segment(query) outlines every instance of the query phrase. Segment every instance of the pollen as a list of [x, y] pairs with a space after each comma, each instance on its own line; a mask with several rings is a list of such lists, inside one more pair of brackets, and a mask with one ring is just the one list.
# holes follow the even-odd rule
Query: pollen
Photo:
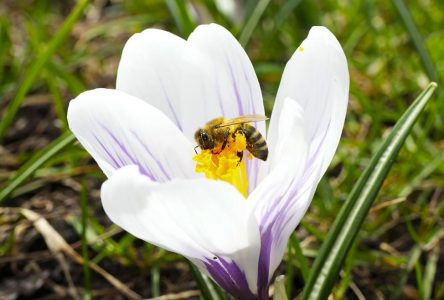
[[237, 154], [246, 150], [247, 143], [244, 135], [240, 133], [236, 133], [234, 137], [230, 136], [223, 150], [215, 151], [215, 149], [209, 150], [203, 150], [198, 154], [193, 157], [193, 159], [196, 163], [195, 171], [198, 173], [203, 173], [208, 179], [221, 180], [233, 185], [246, 199], [248, 190], [248, 183], [246, 171], [245, 158], [241, 160]]

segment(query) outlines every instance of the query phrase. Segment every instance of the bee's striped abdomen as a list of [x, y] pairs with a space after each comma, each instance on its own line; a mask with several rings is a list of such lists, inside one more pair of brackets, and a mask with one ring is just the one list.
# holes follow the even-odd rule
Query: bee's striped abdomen
[[246, 124], [242, 124], [242, 130], [245, 136], [247, 143], [247, 150], [254, 156], [259, 159], [266, 161], [268, 156], [268, 147], [264, 138], [258, 130], [253, 126], [249, 124], [245, 123]]

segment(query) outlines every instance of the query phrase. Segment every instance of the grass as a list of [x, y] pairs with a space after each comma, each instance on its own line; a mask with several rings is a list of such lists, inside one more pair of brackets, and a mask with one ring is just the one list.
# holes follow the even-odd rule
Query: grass
[[[227, 27], [241, 41], [252, 60], [260, 80], [266, 108], [269, 115], [285, 63], [313, 25], [321, 24], [330, 28], [342, 44], [347, 56], [351, 78], [350, 103], [343, 137], [333, 163], [319, 187], [309, 212], [290, 241], [288, 253], [280, 271], [288, 275], [287, 289], [294, 296], [299, 294], [321, 243], [356, 181], [395, 123], [429, 81], [443, 82], [444, 58], [444, 5], [438, 1], [303, 1], [282, 0], [268, 1], [245, 0], [243, 6], [226, 14], [211, 0], [191, 0], [194, 9], [180, 1], [64, 1], [36, 0], [31, 3], [20, 1], [4, 1], [0, 3], [0, 139], [0, 204], [6, 207], [27, 207], [45, 217], [78, 253], [83, 253], [85, 260], [98, 264], [144, 298], [174, 293], [193, 293], [197, 288], [188, 265], [179, 256], [140, 242], [111, 224], [100, 207], [98, 192], [104, 177], [87, 154], [66, 132], [66, 108], [69, 100], [84, 90], [97, 87], [114, 87], [116, 70], [122, 48], [129, 36], [148, 27], [159, 27], [186, 37], [198, 23], [217, 22]], [[386, 299], [444, 299], [444, 260], [443, 245], [444, 204], [442, 188], [444, 184], [444, 151], [443, 93], [439, 91], [415, 126], [367, 217], [333, 291], [338, 298], [356, 299], [363, 295], [370, 299], [383, 295]], [[36, 274], [46, 278], [42, 286], [31, 291], [36, 299], [55, 295], [61, 290], [69, 291], [67, 280], [53, 280], [57, 276], [47, 272], [58, 265], [47, 254], [47, 247], [37, 238], [31, 239], [29, 224], [23, 229], [24, 219], [4, 212], [0, 213], [0, 272], [18, 284], [20, 275], [30, 280]], [[119, 288], [90, 269], [71, 265], [71, 270], [76, 288], [93, 298], [118, 298]], [[89, 201], [88, 214], [81, 214], [81, 200]], [[208, 293], [218, 293], [214, 286]], [[0, 291], [5, 283], [0, 279]]]

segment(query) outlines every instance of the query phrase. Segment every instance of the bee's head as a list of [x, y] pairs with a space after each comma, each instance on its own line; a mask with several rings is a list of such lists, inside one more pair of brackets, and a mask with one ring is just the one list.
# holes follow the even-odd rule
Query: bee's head
[[199, 146], [202, 150], [212, 149], [215, 147], [215, 143], [213, 139], [207, 130], [200, 128], [195, 133], [194, 137]]

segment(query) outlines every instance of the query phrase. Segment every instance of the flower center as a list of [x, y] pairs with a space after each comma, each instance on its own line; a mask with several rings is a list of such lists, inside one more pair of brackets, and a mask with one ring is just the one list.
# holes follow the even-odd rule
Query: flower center
[[[204, 173], [207, 178], [211, 179], [222, 180], [231, 184], [238, 189], [238, 190], [246, 199], [248, 190], [248, 181], [246, 171], [245, 159], [240, 160], [238, 153], [243, 153], [246, 149], [247, 144], [244, 134], [237, 132], [233, 138], [230, 134], [224, 149], [220, 146], [210, 150], [203, 150], [198, 154], [193, 157], [193, 159], [196, 163], [195, 171], [198, 173]], [[252, 155], [247, 155], [250, 160]]]

